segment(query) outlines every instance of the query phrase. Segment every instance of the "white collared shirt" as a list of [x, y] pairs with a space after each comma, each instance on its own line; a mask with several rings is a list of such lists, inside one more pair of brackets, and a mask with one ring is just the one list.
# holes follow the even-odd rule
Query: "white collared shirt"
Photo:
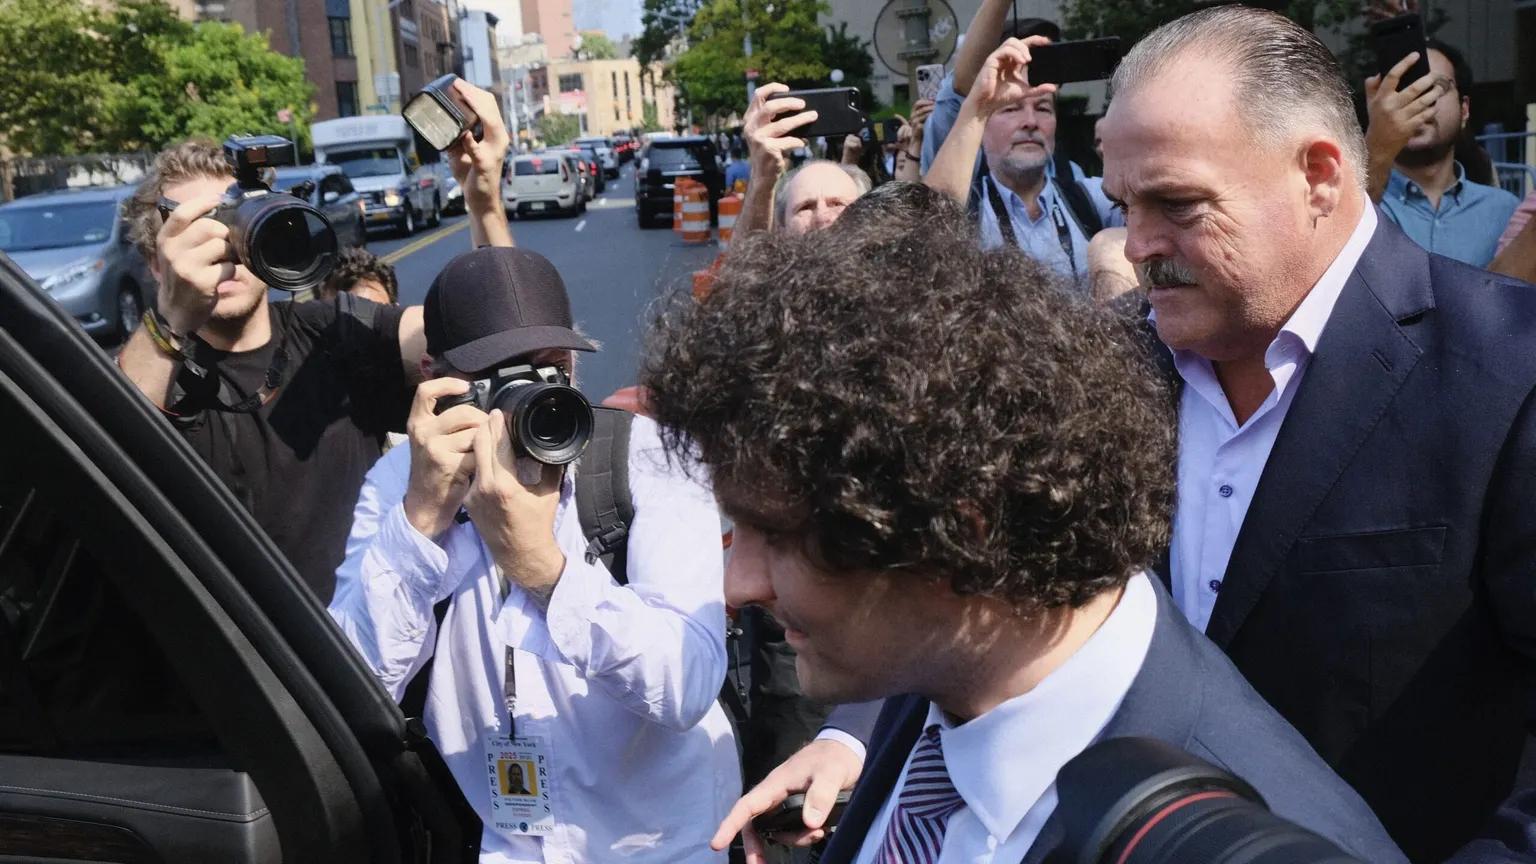
[[1239, 532], [1270, 453], [1314, 351], [1338, 299], [1379, 223], [1375, 208], [1368, 204], [1347, 243], [1267, 348], [1265, 362], [1275, 387], [1257, 411], [1240, 428], [1210, 361], [1187, 349], [1174, 352], [1175, 367], [1185, 383], [1180, 400], [1176, 511], [1170, 556], [1172, 594], [1177, 605], [1194, 625], [1204, 632], [1210, 618]]
[[[515, 648], [517, 736], [542, 736], [551, 751], [554, 833], [546, 839], [484, 831], [480, 861], [501, 864], [548, 862], [721, 862], [726, 857], [707, 848], [711, 837], [741, 792], [737, 752], [727, 718], [717, 700], [726, 665], [722, 554], [718, 513], [712, 496], [665, 461], [654, 422], [637, 416], [632, 426], [629, 477], [636, 513], [627, 545], [629, 585], [621, 588], [601, 565], [586, 563], [584, 538], [575, 509], [570, 471], [563, 485], [554, 532], [568, 562], [545, 612], [519, 587], [504, 598], [489, 551], [470, 522], [449, 527], [440, 546], [417, 532], [405, 518], [402, 503], [410, 471], [410, 447], [394, 447], [368, 472], [330, 612], [395, 699], [436, 647], [425, 709], [426, 726], [469, 801], [490, 826], [484, 741], [507, 734], [504, 686], [506, 645]], [[438, 635], [432, 606], [452, 595]]]
[[[946, 769], [964, 804], [948, 818], [938, 864], [981, 864], [1022, 861], [1057, 804], [1055, 777], [1060, 768], [1095, 741], [1118, 709], [1145, 660], [1156, 625], [1157, 599], [1146, 573], [1133, 575], [1114, 610], [1082, 647], [1034, 688], [959, 726], [934, 704], [924, 725], [938, 725]], [[873, 864], [906, 778], [906, 766], [869, 831], [855, 860], [856, 864]]]

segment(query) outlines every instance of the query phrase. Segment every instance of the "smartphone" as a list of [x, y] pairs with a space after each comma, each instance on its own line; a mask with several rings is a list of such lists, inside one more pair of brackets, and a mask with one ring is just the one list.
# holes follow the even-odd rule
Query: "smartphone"
[[1427, 54], [1427, 41], [1420, 16], [1414, 12], [1374, 23], [1370, 27], [1370, 43], [1375, 54], [1378, 73], [1384, 76], [1409, 53], [1417, 52], [1419, 57], [1400, 80], [1397, 89], [1400, 91], [1423, 76], [1430, 74], [1430, 67]]
[[917, 99], [923, 99], [936, 100], [946, 72], [943, 64], [919, 65], [916, 70], [917, 86]]
[[791, 91], [778, 98], [798, 98], [804, 100], [806, 111], [816, 110], [818, 118], [811, 123], [794, 130], [791, 134], [806, 140], [818, 137], [832, 137], [859, 133], [869, 122], [867, 115], [857, 104], [858, 88], [846, 87], [836, 87], [807, 90]]
[[[753, 827], [761, 834], [772, 832], [797, 832], [805, 829], [802, 813], [805, 799], [804, 793], [788, 796], [777, 808], [764, 812], [753, 819]], [[840, 791], [831, 812], [823, 825], [823, 829], [830, 828], [836, 824], [851, 797], [851, 791]]]
[[402, 114], [407, 123], [433, 148], [440, 151], [454, 143], [465, 130], [474, 127], [477, 141], [484, 133], [474, 112], [462, 99], [452, 85], [459, 79], [457, 75], [449, 73], [429, 83], [405, 105]]
[[1060, 42], [1029, 47], [1031, 59], [1027, 73], [1030, 85], [1061, 84], [1108, 79], [1122, 56], [1121, 41], [1117, 36], [1090, 40]]

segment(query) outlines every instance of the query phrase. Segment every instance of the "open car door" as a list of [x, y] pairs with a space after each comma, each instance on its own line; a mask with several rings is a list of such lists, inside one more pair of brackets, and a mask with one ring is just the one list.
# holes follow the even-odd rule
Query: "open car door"
[[282, 554], [153, 406], [54, 302], [0, 253], [0, 861], [255, 862], [474, 862], [482, 828], [418, 721], [407, 721]]

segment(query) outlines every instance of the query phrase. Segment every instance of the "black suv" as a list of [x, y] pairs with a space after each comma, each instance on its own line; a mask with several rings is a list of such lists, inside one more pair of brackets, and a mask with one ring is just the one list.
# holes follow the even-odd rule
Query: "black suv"
[[0, 425], [8, 436], [0, 457], [0, 860], [342, 864], [346, 862], [476, 862], [482, 828], [417, 719], [407, 720], [290, 564], [174, 429], [57, 304], [49, 302], [7, 256], [0, 254]]
[[703, 136], [655, 139], [640, 151], [635, 174], [637, 220], [641, 228], [668, 226], [672, 223], [674, 185], [678, 178], [689, 177], [708, 186], [711, 226], [718, 225], [718, 200], [724, 192], [724, 174], [716, 145], [711, 138]]

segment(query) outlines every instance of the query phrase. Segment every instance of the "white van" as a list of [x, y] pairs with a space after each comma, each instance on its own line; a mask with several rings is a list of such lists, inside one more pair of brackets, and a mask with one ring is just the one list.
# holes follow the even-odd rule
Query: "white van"
[[368, 227], [391, 226], [403, 234], [412, 234], [423, 225], [437, 226], [446, 200], [447, 165], [435, 156], [430, 164], [422, 164], [416, 153], [414, 135], [404, 118], [396, 115], [344, 118], [314, 123], [310, 129], [317, 162], [339, 165], [365, 201], [365, 223]]
[[571, 218], [586, 210], [586, 198], [583, 192], [576, 156], [568, 153], [545, 153], [516, 156], [510, 160], [510, 169], [503, 187], [503, 200], [509, 213], [524, 215], [535, 214], [556, 214]]

